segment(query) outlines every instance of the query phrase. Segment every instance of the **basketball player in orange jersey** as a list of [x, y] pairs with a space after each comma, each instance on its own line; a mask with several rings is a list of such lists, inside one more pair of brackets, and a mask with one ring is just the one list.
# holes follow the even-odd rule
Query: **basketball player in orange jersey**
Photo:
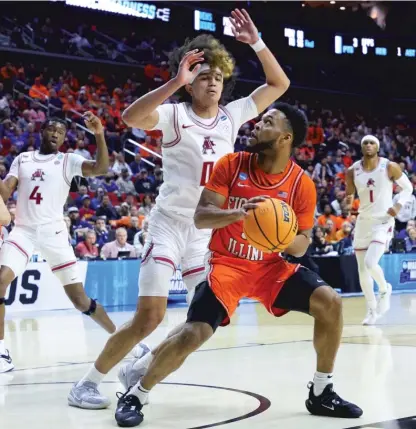
[[313, 382], [309, 386], [309, 396], [305, 405], [311, 414], [334, 417], [356, 418], [362, 415], [362, 409], [342, 399], [333, 391], [332, 376], [336, 356], [340, 343], [343, 325], [341, 298], [317, 274], [297, 264], [288, 263], [277, 253], [263, 253], [249, 245], [243, 233], [243, 220], [248, 211], [257, 207], [256, 203], [267, 197], [279, 198], [291, 205], [298, 219], [299, 229], [294, 241], [285, 249], [285, 253], [298, 257], [302, 256], [307, 250], [314, 222], [314, 214], [316, 203], [316, 192], [314, 184], [299, 166], [290, 160], [292, 149], [302, 143], [306, 135], [307, 119], [301, 111], [287, 104], [278, 103], [277, 107], [267, 112], [257, 124], [250, 140], [252, 154], [244, 152], [226, 155], [219, 160], [202, 194], [194, 216], [195, 224], [198, 229], [213, 228], [209, 249], [209, 273], [207, 279], [198, 285], [188, 312], [187, 322], [180, 331], [163, 342], [155, 351], [155, 356], [143, 378], [120, 398], [116, 412], [116, 420], [120, 426], [136, 426], [143, 421], [142, 406], [146, 403], [149, 390], [182, 365], [187, 357], [209, 339], [220, 325], [227, 325], [241, 298], [248, 297], [260, 301], [272, 315], [279, 317], [292, 310], [310, 314], [315, 319], [314, 344], [317, 355], [317, 370]]
[[59, 150], [65, 139], [67, 128], [66, 122], [59, 118], [50, 118], [42, 126], [42, 138], [40, 149], [33, 152], [23, 152], [16, 157], [4, 181], [0, 180], [0, 195], [6, 201], [14, 191], [18, 189], [15, 226], [4, 243], [0, 252], [0, 373], [10, 371], [14, 368], [11, 358], [4, 343], [5, 297], [7, 288], [14, 279], [23, 273], [35, 247], [39, 249], [49, 264], [54, 274], [61, 282], [67, 295], [77, 309], [90, 317], [108, 332], [115, 332], [115, 326], [102, 307], [97, 302], [86, 295], [79, 273], [74, 251], [69, 242], [66, 225], [63, 216], [63, 208], [69, 193], [71, 181], [74, 176], [88, 176], [101, 175], [107, 172], [109, 162], [103, 127], [99, 118], [87, 111], [84, 115], [85, 124], [94, 134], [97, 145], [97, 161], [89, 161], [78, 155], [71, 153], [63, 154]]
[[[376, 323], [377, 319], [389, 310], [392, 287], [386, 280], [379, 262], [383, 254], [388, 250], [393, 234], [395, 217], [406, 202], [410, 200], [413, 190], [411, 182], [403, 172], [398, 164], [378, 155], [380, 144], [378, 138], [372, 135], [363, 136], [361, 143], [363, 158], [355, 163], [348, 169], [346, 177], [346, 203], [350, 211], [356, 191], [360, 199], [359, 214], [355, 228], [354, 245], [359, 271], [360, 284], [367, 302], [367, 313], [362, 323], [364, 325], [372, 325]], [[393, 181], [401, 187], [397, 203], [393, 206]], [[374, 279], [377, 283], [379, 288], [379, 298], [377, 302], [374, 292]]]
[[[107, 373], [129, 353], [133, 346], [153, 332], [164, 318], [169, 292], [170, 280], [177, 266], [181, 266], [183, 279], [188, 291], [188, 296], [192, 296], [196, 287], [205, 277], [204, 260], [210, 236], [210, 230], [197, 230], [192, 219], [202, 191], [212, 172], [215, 162], [227, 153], [233, 152], [238, 131], [242, 124], [258, 116], [287, 90], [289, 81], [273, 54], [259, 37], [258, 31], [247, 12], [235, 9], [232, 13], [233, 30], [237, 40], [252, 47], [263, 67], [266, 82], [248, 96], [222, 106], [219, 101], [229, 94], [233, 86], [234, 76], [234, 59], [221, 43], [209, 34], [200, 35], [172, 53], [170, 61], [175, 76], [164, 85], [142, 96], [124, 111], [123, 118], [128, 126], [146, 129], [158, 129], [163, 131], [163, 143], [162, 148], [164, 181], [149, 219], [149, 230], [143, 252], [139, 277], [139, 299], [135, 316], [112, 336], [95, 362], [82, 378], [72, 388], [68, 397], [69, 404], [88, 409], [107, 408], [111, 402], [106, 397], [83, 387], [85, 382], [93, 383], [97, 388]], [[183, 97], [184, 102], [178, 104], [164, 103], [166, 99], [179, 91]]]

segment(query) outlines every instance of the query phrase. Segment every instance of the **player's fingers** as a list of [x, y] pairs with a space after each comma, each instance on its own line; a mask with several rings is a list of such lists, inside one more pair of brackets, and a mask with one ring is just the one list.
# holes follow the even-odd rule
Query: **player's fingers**
[[266, 196], [259, 196], [251, 198], [248, 202], [251, 203], [257, 203], [266, 201], [268, 197]]
[[241, 27], [241, 23], [236, 14], [232, 12], [232, 17], [230, 17], [230, 21], [235, 28], [239, 28]]
[[242, 13], [244, 16], [247, 22], [252, 22], [252, 20], [250, 16], [246, 10], [244, 9], [242, 9]]
[[194, 76], [197, 75], [197, 74], [199, 71], [201, 67], [201, 64], [197, 64], [192, 71], [192, 73]]
[[252, 210], [256, 209], [258, 206], [258, 204], [252, 203], [247, 203], [242, 206], [242, 207], [245, 211]]
[[236, 9], [235, 8], [235, 12], [238, 17], [239, 21], [242, 23], [246, 23], [247, 21], [245, 17], [241, 11], [242, 10]]

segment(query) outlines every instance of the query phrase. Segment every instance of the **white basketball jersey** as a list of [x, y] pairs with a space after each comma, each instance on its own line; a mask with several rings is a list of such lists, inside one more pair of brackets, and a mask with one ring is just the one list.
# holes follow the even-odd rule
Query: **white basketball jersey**
[[45, 224], [63, 220], [63, 208], [69, 193], [71, 183], [73, 176], [82, 176], [82, 163], [86, 160], [82, 157], [73, 153], [67, 154], [59, 153], [47, 155], [41, 154], [37, 151], [21, 153], [13, 162], [8, 174], [18, 179], [16, 214], [15, 224], [18, 225], [34, 227]]
[[234, 151], [234, 145], [240, 125], [258, 115], [256, 105], [250, 96], [230, 103], [225, 107], [220, 106], [217, 116], [209, 120], [199, 118], [192, 110], [191, 106], [187, 103], [162, 105], [157, 109], [159, 113], [159, 123], [153, 128], [163, 130], [163, 143], [162, 147], [163, 165], [163, 176], [164, 182], [160, 189], [155, 205], [168, 214], [188, 223], [193, 222], [193, 216], [203, 188], [208, 181], [217, 160], [223, 156]]
[[393, 183], [388, 174], [388, 166], [389, 160], [385, 158], [379, 158], [379, 162], [377, 168], [370, 172], [363, 170], [361, 161], [358, 161], [353, 164], [354, 174], [354, 183], [359, 196], [360, 204], [359, 211], [360, 217], [367, 219], [379, 219], [387, 216], [387, 210], [392, 206], [393, 188]]

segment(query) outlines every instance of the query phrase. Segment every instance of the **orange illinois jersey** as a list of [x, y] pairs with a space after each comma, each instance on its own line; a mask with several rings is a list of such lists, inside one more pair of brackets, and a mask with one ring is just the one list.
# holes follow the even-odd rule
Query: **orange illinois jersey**
[[[216, 164], [206, 188], [222, 195], [226, 198], [223, 209], [239, 209], [251, 198], [263, 195], [282, 200], [289, 204], [293, 209], [297, 217], [299, 225], [299, 231], [311, 229], [314, 224], [314, 216], [317, 196], [314, 183], [297, 164], [290, 160], [287, 165], [284, 172], [277, 174], [267, 174], [257, 166], [257, 155], [244, 152], [240, 152], [224, 156]], [[213, 230], [209, 248], [214, 257], [226, 256], [248, 261], [260, 261], [269, 262], [275, 260], [283, 260], [278, 253], [264, 253], [249, 244], [243, 232], [243, 221], [239, 221], [222, 228]]]

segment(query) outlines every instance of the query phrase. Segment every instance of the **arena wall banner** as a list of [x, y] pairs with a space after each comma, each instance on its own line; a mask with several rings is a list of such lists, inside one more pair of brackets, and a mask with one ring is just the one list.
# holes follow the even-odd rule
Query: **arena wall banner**
[[416, 253], [407, 253], [403, 254], [389, 254], [383, 256], [380, 263], [385, 274], [386, 280], [392, 284], [393, 290], [416, 290]]
[[[140, 268], [140, 260], [108, 260], [106, 261], [79, 261], [80, 276], [84, 283], [87, 294], [96, 299], [104, 306], [122, 310], [128, 309], [132, 310], [136, 307], [138, 294], [138, 280]], [[72, 303], [67, 297], [61, 284], [52, 273], [48, 265], [43, 262], [31, 262], [24, 273], [18, 278], [14, 280], [8, 290], [6, 297], [7, 315], [24, 311], [44, 311], [68, 309], [73, 309]], [[179, 297], [185, 301], [186, 290], [182, 281], [181, 273], [178, 269], [171, 281], [170, 297]]]

